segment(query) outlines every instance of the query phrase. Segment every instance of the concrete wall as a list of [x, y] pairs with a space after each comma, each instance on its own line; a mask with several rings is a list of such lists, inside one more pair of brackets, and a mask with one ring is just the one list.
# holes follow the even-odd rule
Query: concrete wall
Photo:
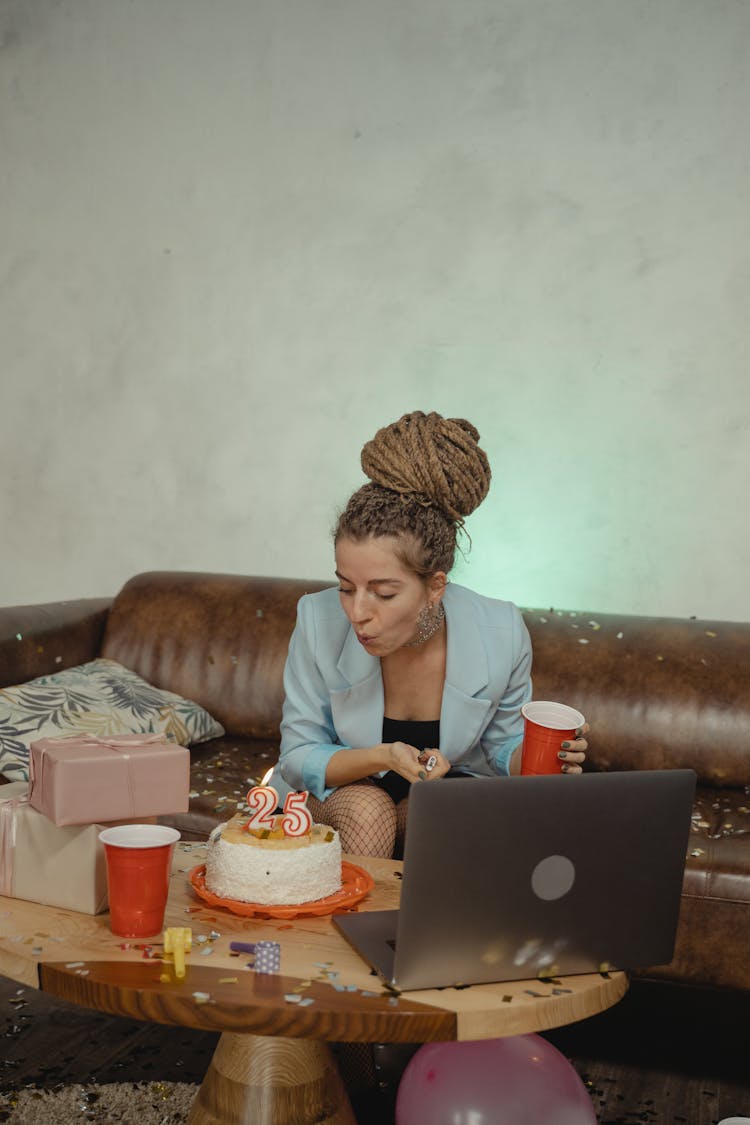
[[478, 425], [494, 469], [493, 491], [468, 525], [474, 549], [454, 577], [524, 605], [749, 619], [750, 534], [744, 508], [750, 467], [747, 310], [750, 305], [750, 55], [750, 5], [741, 0], [214, 0], [0, 0], [0, 536], [0, 602], [7, 604], [113, 593], [136, 570], [171, 567], [326, 578], [332, 573], [329, 527], [350, 490], [360, 484], [359, 449], [378, 427], [412, 408], [468, 417]]

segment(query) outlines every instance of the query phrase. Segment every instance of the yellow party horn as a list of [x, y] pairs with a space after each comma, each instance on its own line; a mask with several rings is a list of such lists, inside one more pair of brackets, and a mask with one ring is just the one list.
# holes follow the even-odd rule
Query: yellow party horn
[[171, 927], [164, 930], [164, 954], [171, 954], [174, 964], [175, 976], [179, 979], [184, 978], [186, 973], [185, 958], [185, 953], [191, 951], [192, 941], [192, 930], [188, 927]]

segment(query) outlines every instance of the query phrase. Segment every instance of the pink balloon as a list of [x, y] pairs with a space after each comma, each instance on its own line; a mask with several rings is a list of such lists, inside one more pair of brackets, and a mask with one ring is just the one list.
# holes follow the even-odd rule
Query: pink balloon
[[401, 1080], [396, 1101], [396, 1125], [598, 1125], [589, 1094], [575, 1070], [558, 1050], [539, 1035], [527, 1034], [502, 1039], [424, 1044], [412, 1057]]

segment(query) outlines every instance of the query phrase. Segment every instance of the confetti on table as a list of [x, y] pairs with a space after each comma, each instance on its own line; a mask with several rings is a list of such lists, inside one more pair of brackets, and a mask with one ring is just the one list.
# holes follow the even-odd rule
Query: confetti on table
[[197, 1004], [201, 1004], [206, 1003], [211, 999], [210, 993], [198, 991], [192, 993], [194, 999]]
[[84, 961], [78, 961], [76, 962], [66, 963], [65, 967], [69, 969], [84, 967], [85, 963]]
[[235, 976], [233, 977], [227, 977], [219, 978], [219, 983], [224, 984], [239, 983], [239, 978]]

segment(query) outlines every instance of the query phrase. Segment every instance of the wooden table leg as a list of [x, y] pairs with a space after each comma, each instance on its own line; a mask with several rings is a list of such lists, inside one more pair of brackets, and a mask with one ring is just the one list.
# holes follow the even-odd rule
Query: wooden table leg
[[187, 1125], [357, 1125], [331, 1050], [322, 1041], [225, 1033], [221, 1035], [212, 1060], [187, 1119]]

